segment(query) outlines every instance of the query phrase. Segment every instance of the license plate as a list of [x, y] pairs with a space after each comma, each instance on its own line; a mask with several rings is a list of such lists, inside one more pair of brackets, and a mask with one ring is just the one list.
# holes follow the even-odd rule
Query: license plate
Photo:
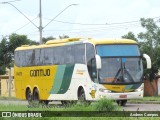
[[119, 98], [127, 98], [127, 95], [120, 95]]

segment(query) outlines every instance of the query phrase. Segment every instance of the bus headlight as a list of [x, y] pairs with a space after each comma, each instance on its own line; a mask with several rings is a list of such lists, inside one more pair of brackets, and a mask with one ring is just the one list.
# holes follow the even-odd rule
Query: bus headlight
[[100, 92], [111, 93], [111, 91], [106, 89], [100, 88], [99, 90]]
[[144, 88], [142, 87], [137, 89], [134, 91], [137, 92], [143, 91]]

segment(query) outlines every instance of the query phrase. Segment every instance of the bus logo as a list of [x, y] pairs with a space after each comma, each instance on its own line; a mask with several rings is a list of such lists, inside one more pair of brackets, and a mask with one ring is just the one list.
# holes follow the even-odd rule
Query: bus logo
[[11, 117], [11, 112], [2, 112], [2, 117]]
[[30, 77], [37, 77], [46, 76], [50, 76], [50, 69], [38, 69], [36, 70], [30, 70]]

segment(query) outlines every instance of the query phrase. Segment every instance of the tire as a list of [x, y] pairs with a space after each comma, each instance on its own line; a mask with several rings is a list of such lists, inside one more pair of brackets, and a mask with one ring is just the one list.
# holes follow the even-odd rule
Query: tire
[[48, 105], [49, 103], [49, 101], [47, 100], [42, 100], [39, 102], [45, 105]]
[[78, 101], [82, 102], [86, 101], [84, 89], [83, 88], [79, 90], [78, 93]]
[[37, 88], [33, 91], [33, 99], [34, 103], [40, 103], [39, 92]]
[[28, 89], [26, 91], [26, 100], [27, 100], [30, 105], [32, 101], [32, 96], [31, 91], [32, 90]]
[[122, 100], [121, 102], [121, 106], [125, 106], [127, 102], [127, 100]]
[[119, 106], [125, 106], [127, 102], [127, 100], [118, 100], [116, 101]]
[[81, 88], [78, 92], [78, 103], [82, 103], [86, 105], [87, 106], [89, 106], [91, 103], [91, 101], [87, 101], [85, 96], [85, 92], [83, 88]]

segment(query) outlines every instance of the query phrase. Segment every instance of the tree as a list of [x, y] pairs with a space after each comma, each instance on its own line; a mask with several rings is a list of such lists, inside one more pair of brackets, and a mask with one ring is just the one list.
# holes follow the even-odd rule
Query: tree
[[128, 32], [127, 35], [122, 36], [122, 38], [130, 39], [133, 40], [138, 41], [138, 40], [134, 34], [133, 32]]
[[160, 48], [159, 44], [160, 46], [160, 27], [159, 27], [155, 24], [154, 20], [149, 18], [147, 19], [141, 18], [141, 23], [142, 27], [146, 29], [146, 32], [142, 32], [138, 34], [138, 38], [142, 40], [143, 42], [143, 44], [141, 46], [141, 51], [144, 53], [146, 53], [151, 57], [152, 61], [152, 66], [151, 70], [149, 70], [148, 69], [147, 74], [149, 74], [149, 79], [151, 80], [155, 78], [157, 76], [159, 68], [160, 68], [160, 54], [159, 52]]
[[[45, 37], [47, 38], [43, 37], [42, 39], [43, 43], [45, 43], [50, 40], [55, 40], [56, 38], [52, 36], [48, 36], [50, 37]], [[70, 37], [67, 35], [59, 35], [59, 39], [63, 39], [68, 38]]]
[[131, 32], [127, 32], [129, 33], [121, 37], [124, 38], [128, 38], [138, 41], [140, 44], [140, 50], [142, 53], [146, 53], [147, 54], [151, 57], [152, 61], [152, 66], [151, 70], [146, 70], [145, 75], [149, 75], [149, 79], [151, 80], [155, 78], [157, 74], [160, 67], [160, 51], [159, 53], [160, 47], [160, 27], [159, 27], [155, 24], [154, 20], [149, 18], [147, 19], [142, 18], [140, 19], [141, 25], [142, 27], [146, 29], [146, 31], [144, 32], [142, 32], [138, 34], [138, 38], [136, 38], [134, 34]]
[[28, 39], [26, 35], [22, 35], [12, 34], [8, 37], [10, 38], [8, 39], [5, 37], [4, 36], [0, 44], [0, 74], [5, 74], [5, 70], [7, 66], [8, 68], [12, 66], [13, 68], [13, 63], [14, 51], [16, 48], [22, 45], [29, 45], [27, 44], [31, 45], [36, 44], [38, 43]]
[[[140, 19], [141, 25], [146, 31], [144, 32], [139, 33], [138, 36], [137, 40], [139, 41], [140, 49], [141, 52], [144, 53], [148, 54], [151, 58], [152, 62], [152, 68], [150, 70], [146, 70], [145, 68], [144, 74], [145, 78], [148, 78], [146, 79], [150, 80], [150, 84], [153, 95], [157, 95], [157, 91], [159, 90], [155, 90], [156, 89], [158, 88], [154, 88], [152, 84], [154, 79], [156, 86], [157, 87], [157, 80], [158, 72], [160, 68], [160, 27], [158, 27], [158, 24], [157, 26], [153, 19], [150, 18], [146, 19], [142, 18]], [[133, 35], [128, 33], [127, 35], [121, 36], [127, 38], [133, 37]]]
[[67, 35], [60, 35], [59, 37], [60, 39], [69, 38], [69, 36]]
[[13, 54], [14, 52], [14, 51], [16, 48], [21, 46], [22, 45], [34, 45], [39, 43], [34, 41], [33, 41], [29, 39], [28, 39], [26, 35], [19, 35], [14, 33], [14, 34], [9, 35], [9, 49]]
[[52, 40], [57, 39], [51, 36], [48, 37], [45, 38], [44, 36], [42, 39], [43, 43], [45, 43], [49, 40]]
[[9, 50], [9, 43], [6, 38], [3, 38], [0, 44], [0, 74], [5, 74], [5, 70], [7, 66], [8, 67], [10, 62], [12, 61], [12, 57]]

